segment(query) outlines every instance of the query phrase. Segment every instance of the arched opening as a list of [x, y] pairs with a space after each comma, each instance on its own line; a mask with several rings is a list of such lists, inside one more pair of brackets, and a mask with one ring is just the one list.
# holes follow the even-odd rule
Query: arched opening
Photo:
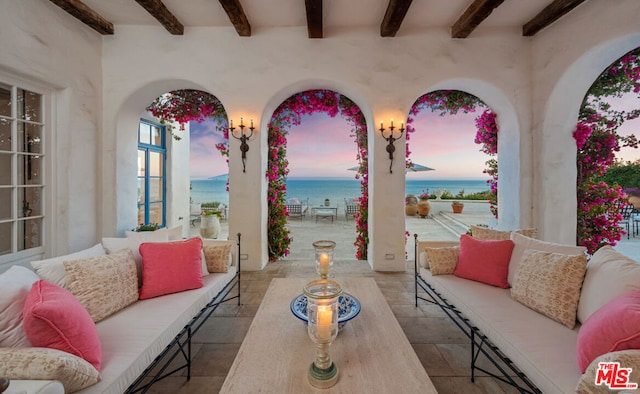
[[[588, 253], [593, 253], [603, 245], [616, 245], [625, 233], [634, 232], [633, 213], [635, 207], [630, 203], [628, 194], [623, 191], [623, 187], [636, 188], [640, 185], [640, 162], [626, 164], [616, 161], [616, 153], [625, 147], [637, 149], [638, 141], [634, 134], [622, 133], [620, 129], [625, 122], [637, 119], [640, 115], [640, 106], [638, 102], [640, 89], [640, 66], [639, 62], [640, 48], [636, 48], [613, 62], [597, 77], [585, 96], [579, 114], [578, 123], [574, 133], [577, 149], [577, 244], [587, 247]], [[626, 175], [618, 170], [627, 171]]]
[[[470, 225], [496, 225], [498, 181], [498, 128], [495, 114], [484, 102], [474, 95], [458, 90], [438, 90], [423, 95], [416, 100], [411, 109], [407, 122], [407, 173], [406, 186], [407, 198], [405, 211], [407, 231], [425, 239], [453, 240], [468, 231]], [[417, 170], [435, 167], [434, 171], [421, 171], [422, 176], [412, 179]]]
[[345, 96], [330, 90], [315, 89], [294, 94], [279, 105], [274, 112], [268, 125], [268, 159], [266, 175], [268, 182], [267, 200], [268, 204], [268, 242], [269, 260], [274, 261], [288, 254], [291, 242], [290, 232], [286, 225], [290, 213], [287, 204], [286, 182], [289, 171], [287, 156], [287, 136], [291, 127], [300, 124], [302, 116], [322, 112], [334, 117], [339, 114], [352, 126], [351, 132], [358, 165], [355, 177], [360, 180], [360, 194], [357, 200], [359, 206], [355, 218], [356, 226], [355, 243], [357, 248], [356, 259], [366, 260], [368, 240], [367, 220], [368, 204], [368, 153], [366, 124], [363, 113], [354, 102]]
[[[190, 224], [189, 187], [189, 177], [184, 175], [189, 173], [189, 139], [180, 130], [180, 123], [166, 115], [158, 117], [153, 115], [149, 107], [154, 100], [168, 92], [175, 91], [177, 86], [199, 88], [188, 81], [159, 81], [137, 91], [124, 100], [115, 123], [116, 132], [112, 140], [106, 140], [107, 153], [104, 158], [104, 167], [112, 170], [105, 170], [104, 183], [111, 188], [116, 184], [119, 192], [103, 200], [105, 212], [111, 212], [116, 214], [106, 215], [103, 219], [104, 234], [121, 233], [138, 225], [140, 183], [137, 176], [140, 172], [137, 150], [139, 146], [138, 128], [141, 120], [150, 120], [165, 128], [167, 157], [166, 178], [166, 227], [183, 226], [183, 236], [188, 236]], [[171, 137], [173, 132], [179, 137], [183, 134], [183, 141]], [[186, 118], [178, 118], [184, 120], [185, 130], [189, 129]], [[211, 95], [198, 89], [202, 94]], [[223, 109], [217, 113], [225, 113]]]

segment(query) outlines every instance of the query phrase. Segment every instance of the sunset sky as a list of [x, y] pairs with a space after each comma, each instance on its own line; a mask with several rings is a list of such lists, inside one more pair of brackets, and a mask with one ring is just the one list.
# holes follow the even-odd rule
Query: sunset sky
[[[413, 162], [436, 169], [432, 171], [406, 174], [408, 179], [487, 179], [482, 172], [487, 156], [479, 151], [479, 145], [473, 143], [476, 131], [474, 119], [482, 112], [466, 114], [440, 116], [424, 109], [416, 118], [414, 124], [415, 132], [411, 135], [409, 143]], [[356, 146], [352, 138], [350, 125], [339, 115], [332, 119], [326, 113], [317, 113], [310, 116], [304, 116], [301, 125], [293, 127], [289, 130], [287, 150], [291, 178], [314, 177], [330, 177], [353, 178], [355, 173], [346, 169], [357, 165]], [[216, 122], [204, 122], [200, 124], [191, 122], [191, 141], [190, 172], [191, 178], [206, 178], [227, 173], [226, 160], [221, 157], [215, 148], [215, 144], [222, 140], [222, 134], [216, 131]], [[618, 131], [622, 135], [634, 133], [640, 137], [640, 119], [626, 122]], [[640, 150], [627, 148], [618, 153], [617, 157], [633, 161], [640, 158]], [[622, 107], [632, 107], [631, 102], [637, 100], [635, 96], [620, 102]], [[398, 159], [402, 158], [401, 141], [396, 142], [396, 151]], [[249, 161], [255, 153], [255, 143], [250, 142]], [[380, 138], [378, 131], [375, 138]]]

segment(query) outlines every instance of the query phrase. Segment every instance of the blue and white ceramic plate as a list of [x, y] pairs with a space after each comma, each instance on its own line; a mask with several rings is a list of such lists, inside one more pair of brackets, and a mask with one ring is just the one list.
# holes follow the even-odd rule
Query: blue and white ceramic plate
[[[347, 293], [344, 293], [339, 296], [339, 303], [338, 307], [339, 311], [338, 316], [338, 325], [340, 329], [350, 320], [357, 316], [361, 309], [361, 304], [357, 298]], [[295, 316], [306, 323], [308, 322], [307, 313], [307, 298], [304, 294], [300, 294], [293, 299], [290, 305], [290, 309]]]

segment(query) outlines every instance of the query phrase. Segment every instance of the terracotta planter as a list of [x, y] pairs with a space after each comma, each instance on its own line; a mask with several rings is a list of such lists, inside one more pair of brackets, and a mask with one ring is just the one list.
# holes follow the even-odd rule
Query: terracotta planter
[[414, 216], [417, 214], [418, 210], [417, 205], [415, 204], [407, 204], [405, 207], [405, 212], [406, 216]]
[[453, 213], [462, 213], [464, 206], [465, 205], [453, 205], [452, 203], [452, 207]]
[[423, 218], [427, 217], [430, 211], [430, 205], [429, 200], [419, 200], [417, 204], [418, 215], [419, 214], [421, 218]]

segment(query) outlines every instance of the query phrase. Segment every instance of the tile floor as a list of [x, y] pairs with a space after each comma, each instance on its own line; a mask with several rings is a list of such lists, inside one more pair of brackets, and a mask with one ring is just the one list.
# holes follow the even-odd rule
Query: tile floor
[[[380, 288], [410, 342], [439, 393], [516, 393], [515, 389], [491, 377], [477, 377], [475, 383], [471, 383], [469, 376], [470, 345], [462, 333], [437, 307], [421, 303], [417, 309], [414, 305], [413, 290], [412, 262], [405, 273], [379, 273], [371, 270], [367, 263], [356, 261], [336, 262], [332, 271], [336, 277], [359, 276], [373, 277]], [[221, 386], [272, 278], [277, 277], [307, 277], [312, 279], [316, 277], [311, 261], [288, 261], [269, 264], [263, 271], [242, 272], [241, 296], [242, 305], [238, 306], [235, 301], [222, 305], [196, 335], [194, 339], [192, 376], [189, 382], [182, 376], [170, 377], [153, 387], [150, 393], [177, 393], [182, 394], [217, 393]], [[300, 324], [293, 317], [290, 324]]]

